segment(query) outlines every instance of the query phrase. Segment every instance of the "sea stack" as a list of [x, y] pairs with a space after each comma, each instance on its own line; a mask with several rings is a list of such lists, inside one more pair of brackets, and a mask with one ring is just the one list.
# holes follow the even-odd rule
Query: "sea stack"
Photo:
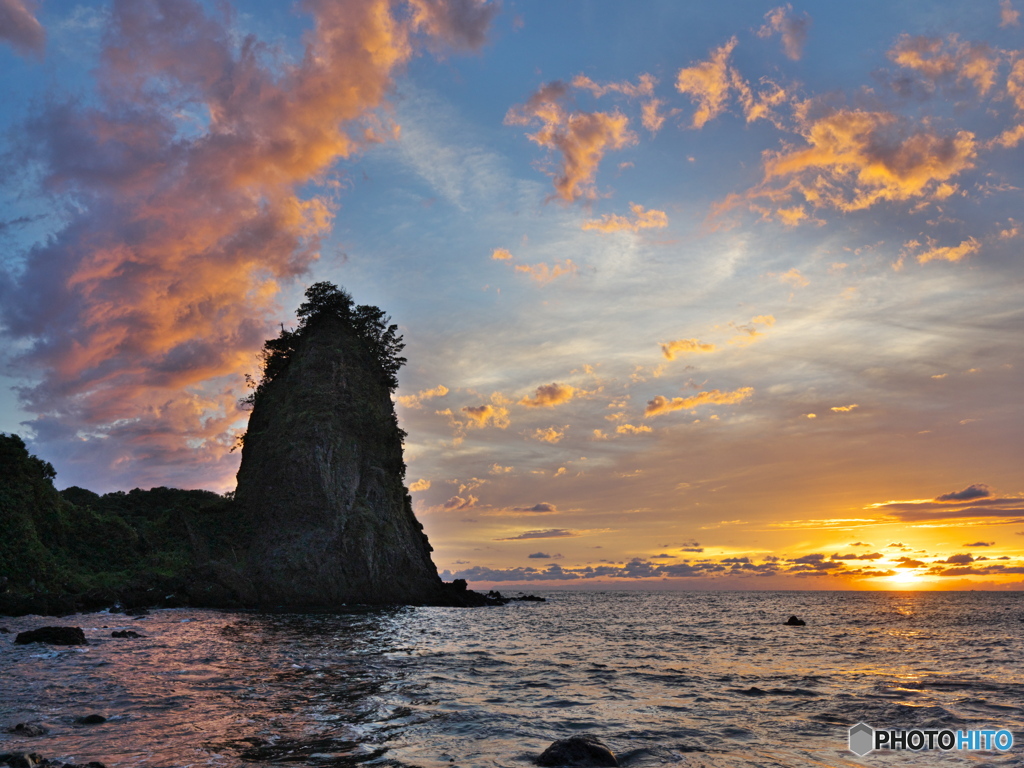
[[423, 604], [440, 602], [444, 589], [430, 556], [431, 547], [411, 508], [411, 500], [404, 485], [403, 433], [399, 428], [390, 394], [397, 385], [397, 369], [406, 361], [398, 355], [404, 345], [382, 311], [375, 307], [354, 305], [349, 294], [328, 283], [317, 283], [306, 292], [307, 300], [299, 309], [299, 327], [266, 342], [263, 376], [249, 399], [253, 407], [243, 446], [235, 499], [243, 513], [251, 534], [246, 574], [255, 588], [259, 603], [265, 606], [330, 607], [348, 603], [375, 604]]

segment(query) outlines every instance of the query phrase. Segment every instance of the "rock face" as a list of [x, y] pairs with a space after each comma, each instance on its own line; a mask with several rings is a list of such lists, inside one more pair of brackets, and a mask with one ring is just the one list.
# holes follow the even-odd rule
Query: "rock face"
[[[379, 309], [353, 306], [347, 294], [327, 284], [317, 284], [306, 293], [311, 302], [300, 307], [301, 326], [266, 345], [264, 377], [252, 397], [253, 408], [243, 446], [235, 498], [252, 529], [245, 575], [253, 585], [258, 603], [266, 606], [327, 607], [344, 603], [407, 604], [443, 602], [444, 589], [430, 556], [431, 547], [413, 513], [404, 482], [402, 439], [390, 395], [400, 358], [394, 356], [402, 346]], [[388, 331], [387, 347], [379, 340]]]

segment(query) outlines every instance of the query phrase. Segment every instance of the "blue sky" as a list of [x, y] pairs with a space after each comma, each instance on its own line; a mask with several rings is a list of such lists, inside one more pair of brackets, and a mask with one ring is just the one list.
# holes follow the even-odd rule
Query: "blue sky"
[[328, 279], [389, 312], [405, 334], [409, 361], [396, 396], [417, 513], [431, 536], [438, 568], [485, 583], [636, 584], [689, 587], [1018, 588], [1024, 508], [1021, 468], [1021, 143], [1024, 138], [1024, 42], [1015, 2], [773, 4], [384, 2], [245, 3], [225, 16], [220, 5], [0, 1], [4, 144], [2, 325], [7, 349], [0, 429], [19, 432], [58, 470], [58, 484], [105, 490], [162, 485], [231, 489], [238, 458], [228, 451], [246, 416], [234, 406], [262, 339], [289, 321], [306, 285]]

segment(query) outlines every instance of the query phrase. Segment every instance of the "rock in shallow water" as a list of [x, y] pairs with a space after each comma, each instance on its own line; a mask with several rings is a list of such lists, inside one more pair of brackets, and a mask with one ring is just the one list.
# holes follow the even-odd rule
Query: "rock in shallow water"
[[587, 733], [556, 741], [545, 750], [536, 761], [539, 766], [569, 766], [582, 768], [588, 766], [618, 766], [619, 762], [610, 749], [596, 737]]
[[44, 726], [37, 723], [19, 723], [8, 729], [8, 733], [19, 736], [28, 737], [35, 737], [45, 735], [50, 731]]
[[791, 626], [805, 626], [806, 624], [805, 620], [800, 619], [794, 615], [791, 615], [784, 625]]
[[85, 645], [87, 642], [82, 629], [78, 627], [58, 627], [49, 626], [20, 633], [15, 638], [15, 644], [28, 644], [36, 642], [58, 645]]

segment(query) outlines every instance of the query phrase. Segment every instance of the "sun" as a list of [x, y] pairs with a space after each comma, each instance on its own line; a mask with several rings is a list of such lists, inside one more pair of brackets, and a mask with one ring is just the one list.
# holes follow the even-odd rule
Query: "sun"
[[923, 587], [927, 582], [920, 574], [910, 571], [905, 570], [884, 578], [897, 589], [910, 589]]

